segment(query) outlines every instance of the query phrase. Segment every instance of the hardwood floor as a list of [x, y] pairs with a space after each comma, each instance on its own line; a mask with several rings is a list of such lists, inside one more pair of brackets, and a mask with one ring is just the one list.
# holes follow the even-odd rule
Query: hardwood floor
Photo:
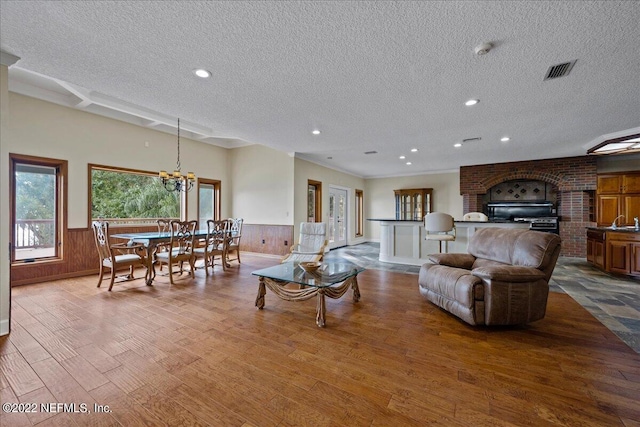
[[[35, 413], [0, 413], [0, 426], [57, 425], [135, 426], [140, 425], [285, 426], [636, 426], [640, 425], [640, 357], [566, 294], [551, 293], [546, 318], [525, 327], [494, 328], [470, 327], [420, 297], [416, 275], [369, 269], [358, 276], [362, 300], [353, 304], [350, 292], [338, 300], [327, 299], [327, 328], [315, 326], [316, 301], [292, 302], [280, 300], [267, 290], [265, 310], [255, 310], [258, 281], [250, 272], [274, 264], [278, 260], [242, 254], [242, 264], [206, 277], [203, 270], [197, 271], [195, 280], [177, 278], [175, 286], [169, 286], [167, 277], [158, 276], [153, 287], [144, 286], [143, 279], [114, 285], [112, 293], [96, 286], [97, 276], [12, 288], [12, 334], [0, 339], [0, 402], [38, 403]], [[94, 404], [108, 407], [109, 412], [95, 413]], [[68, 406], [60, 406], [40, 407], [57, 402]]]

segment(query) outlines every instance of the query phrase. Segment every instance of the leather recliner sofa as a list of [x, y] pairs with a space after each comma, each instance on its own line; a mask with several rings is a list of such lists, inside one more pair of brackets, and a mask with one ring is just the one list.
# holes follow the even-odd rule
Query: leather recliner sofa
[[468, 244], [468, 254], [429, 254], [430, 263], [422, 265], [419, 275], [419, 290], [428, 300], [472, 325], [511, 325], [524, 324], [541, 319], [545, 316], [549, 288], [548, 284], [561, 249], [561, 240], [558, 235], [525, 229], [481, 228], [474, 233]]

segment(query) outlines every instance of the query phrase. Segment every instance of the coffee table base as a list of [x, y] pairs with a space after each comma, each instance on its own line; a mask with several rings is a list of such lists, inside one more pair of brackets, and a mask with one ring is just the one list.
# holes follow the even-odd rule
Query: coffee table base
[[317, 295], [317, 304], [316, 323], [320, 328], [325, 326], [326, 311], [325, 296], [333, 299], [337, 299], [343, 296], [349, 288], [353, 288], [353, 301], [357, 303], [360, 299], [360, 294], [357, 282], [357, 276], [352, 276], [341, 283], [333, 286], [325, 287], [307, 287], [303, 286], [299, 289], [289, 289], [284, 287], [291, 282], [277, 280], [265, 277], [260, 277], [258, 293], [255, 304], [258, 309], [263, 309], [265, 304], [265, 296], [267, 287], [281, 299], [289, 301], [303, 301], [311, 298]]

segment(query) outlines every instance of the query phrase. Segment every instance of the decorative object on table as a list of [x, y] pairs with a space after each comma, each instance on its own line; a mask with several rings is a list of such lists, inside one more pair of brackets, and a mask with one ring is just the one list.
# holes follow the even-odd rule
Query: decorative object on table
[[513, 325], [524, 324], [541, 319], [545, 316], [549, 287], [549, 282], [561, 249], [561, 239], [557, 234], [521, 229], [489, 228], [478, 229], [469, 240], [468, 253], [434, 254], [428, 256], [430, 262], [421, 267], [418, 281], [420, 293], [430, 301], [472, 325]]
[[321, 262], [300, 262], [299, 264], [302, 269], [306, 272], [309, 273], [313, 273], [317, 271], [315, 270], [318, 270], [322, 264]]
[[305, 222], [300, 223], [300, 231], [298, 243], [293, 245], [289, 254], [281, 262], [316, 262], [321, 261], [326, 247], [328, 243], [326, 239], [326, 223]]
[[110, 244], [109, 225], [107, 221], [93, 221], [92, 226], [96, 245], [100, 260], [100, 270], [97, 288], [100, 287], [102, 282], [105, 268], [110, 269], [110, 282], [108, 291], [112, 290], [117, 270], [128, 267], [129, 271], [126, 279], [134, 279], [134, 267], [141, 266], [146, 268], [145, 280], [150, 274], [147, 264], [147, 260], [144, 255], [144, 246], [140, 244], [130, 243]]
[[178, 192], [182, 191], [187, 192], [191, 190], [195, 182], [196, 178], [194, 172], [188, 172], [186, 176], [181, 175], [180, 150], [180, 121], [178, 118], [177, 139], [177, 157], [176, 168], [170, 176], [165, 170], [161, 170], [159, 173], [162, 183], [167, 191], [174, 191]]
[[456, 232], [454, 220], [452, 216], [448, 214], [440, 212], [433, 212], [426, 215], [424, 219], [425, 223], [426, 236], [425, 237], [426, 240], [435, 240], [439, 241], [439, 250], [442, 254], [442, 243], [445, 242], [445, 252], [448, 252], [448, 241], [455, 241], [456, 237]]

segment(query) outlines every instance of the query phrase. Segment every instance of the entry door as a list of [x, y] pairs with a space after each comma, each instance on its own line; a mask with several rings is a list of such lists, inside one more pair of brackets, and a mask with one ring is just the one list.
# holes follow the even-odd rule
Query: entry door
[[333, 187], [330, 187], [329, 192], [329, 205], [328, 232], [329, 248], [333, 249], [339, 247], [346, 246], [347, 242], [347, 231], [346, 227], [347, 219], [347, 190]]

